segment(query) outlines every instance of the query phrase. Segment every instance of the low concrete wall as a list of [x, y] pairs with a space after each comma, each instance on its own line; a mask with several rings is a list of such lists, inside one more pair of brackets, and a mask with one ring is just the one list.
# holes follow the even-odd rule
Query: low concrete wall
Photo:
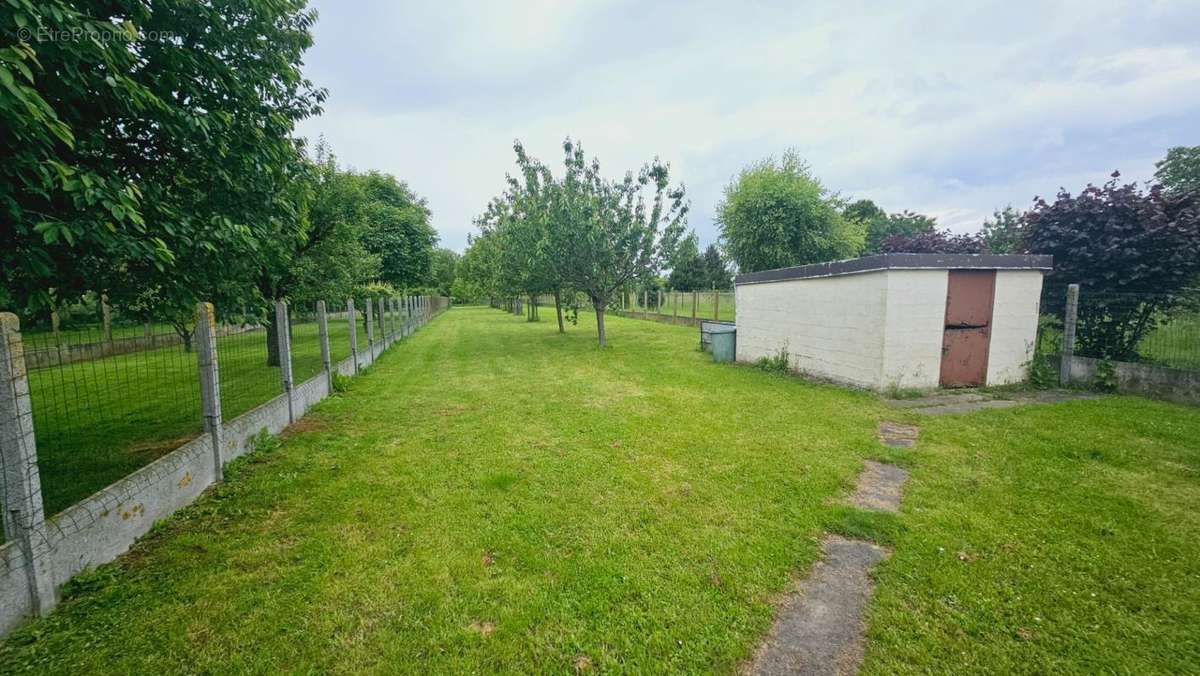
[[[1200, 371], [1175, 369], [1148, 364], [1124, 362], [1112, 362], [1117, 380], [1117, 390], [1122, 393], [1143, 395], [1188, 404], [1200, 404]], [[1068, 380], [1070, 384], [1089, 386], [1094, 383], [1099, 365], [1103, 360], [1078, 356], [1070, 357]], [[1056, 365], [1061, 363], [1060, 357], [1055, 357], [1053, 361]]]
[[[113, 560], [126, 551], [156, 523], [189, 504], [214, 482], [215, 469], [210, 435], [204, 433], [173, 451], [47, 520], [47, 534], [53, 579], [56, 589], [81, 571]], [[252, 451], [258, 434], [264, 431], [276, 435], [289, 425], [288, 395], [283, 394], [222, 425], [223, 460], [227, 462]], [[15, 541], [0, 545], [0, 636], [5, 635], [32, 613], [30, 586], [24, 555]], [[292, 406], [297, 419], [330, 394], [328, 375], [324, 371], [293, 388]], [[398, 332], [360, 352], [360, 367], [368, 366], [401, 336]], [[335, 372], [351, 376], [355, 369], [350, 357], [334, 365]]]

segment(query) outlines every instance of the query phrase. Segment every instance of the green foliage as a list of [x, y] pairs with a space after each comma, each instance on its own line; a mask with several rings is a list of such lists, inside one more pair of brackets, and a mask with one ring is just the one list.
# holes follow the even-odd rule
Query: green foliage
[[1054, 268], [1045, 276], [1043, 309], [1061, 317], [1068, 284], [1079, 283], [1081, 288], [1078, 312], [1077, 353], [1099, 358], [1134, 360], [1141, 340], [1175, 311], [1186, 306], [1189, 296], [1187, 290], [1200, 274], [1200, 209], [1194, 196], [1169, 194], [1156, 185], [1144, 191], [1135, 184], [1118, 185], [1118, 173], [1100, 187], [1090, 185], [1077, 196], [1061, 190], [1053, 203], [1039, 198], [1024, 216], [1025, 248], [1033, 253], [1054, 255]]
[[348, 391], [353, 379], [351, 376], [344, 375], [340, 373], [334, 372], [332, 375], [332, 381], [333, 391], [336, 393], [344, 393]]
[[456, 271], [462, 255], [450, 249], [439, 248], [432, 251], [431, 276], [432, 286], [438, 291], [433, 295], [450, 296], [456, 277]]
[[366, 204], [363, 208], [365, 223], [361, 236], [364, 247], [380, 259], [379, 278], [398, 288], [428, 286], [433, 279], [434, 249], [439, 238], [429, 221], [431, 213], [424, 199], [419, 197], [403, 182], [388, 174], [372, 171], [355, 177], [365, 194]]
[[786, 347], [780, 349], [778, 353], [774, 356], [765, 356], [758, 359], [753, 364], [755, 368], [765, 372], [777, 375], [787, 375], [791, 373], [790, 357]]
[[1115, 364], [1110, 360], [1105, 359], [1097, 362], [1095, 375], [1092, 385], [1097, 391], [1108, 393], [1117, 392], [1119, 383]]
[[[297, 203], [290, 189], [297, 165], [297, 149], [291, 135], [296, 122], [317, 112], [324, 95], [299, 73], [302, 56], [312, 41], [309, 31], [314, 15], [301, 0], [239, 0], [220, 4], [145, 0], [99, 6], [84, 2], [14, 0], [0, 7], [0, 23], [10, 35], [24, 29], [0, 51], [0, 197], [7, 227], [0, 231], [0, 269], [10, 301], [32, 310], [66, 302], [91, 289], [115, 295], [134, 283], [173, 308], [192, 305], [198, 298], [244, 297], [254, 284], [242, 272], [252, 269], [255, 247], [276, 232], [276, 221], [296, 220]], [[241, 280], [240, 286], [220, 281], [221, 274]], [[222, 254], [234, 250], [248, 254], [239, 260]]]
[[628, 172], [620, 182], [602, 178], [597, 160], [587, 161], [582, 146], [568, 138], [563, 144], [564, 168], [562, 178], [555, 178], [549, 168], [527, 154], [518, 140], [514, 145], [520, 175], [508, 178], [506, 192], [491, 201], [485, 213], [476, 220], [481, 236], [474, 238], [464, 259], [463, 274], [488, 297], [510, 300], [518, 296], [552, 293], [561, 298], [585, 294], [596, 314], [599, 346], [607, 344], [602, 316], [621, 290], [650, 281], [667, 265], [682, 235], [687, 211], [682, 187], [669, 187], [669, 167], [656, 158], [635, 174]]
[[900, 238], [906, 241], [936, 232], [937, 224], [935, 218], [906, 210], [902, 212], [889, 214], [868, 199], [860, 199], [845, 206], [842, 213], [846, 219], [863, 225], [866, 229], [865, 244], [861, 253], [867, 255], [886, 252], [888, 242]]
[[843, 216], [836, 198], [828, 192], [802, 160], [789, 150], [780, 161], [769, 158], [743, 170], [737, 179], [726, 186], [723, 199], [718, 206], [718, 220], [726, 250], [742, 272], [749, 272], [852, 257], [862, 251], [867, 228], [863, 223]]
[[1166, 191], [1178, 195], [1190, 195], [1194, 197], [1200, 197], [1200, 146], [1180, 146], [1171, 148], [1163, 159], [1156, 163], [1155, 180], [1163, 186]]
[[1025, 236], [1023, 226], [1022, 213], [1010, 205], [1000, 210], [996, 210], [991, 218], [985, 219], [980, 234], [989, 252], [999, 254], [1021, 253]]
[[701, 264], [704, 288], [727, 289], [732, 287], [733, 280], [727, 263], [723, 255], [715, 244], [710, 244], [705, 250], [702, 256]]
[[687, 236], [682, 238], [669, 259], [668, 265], [671, 269], [668, 282], [670, 288], [687, 291], [705, 288], [705, 272], [698, 245], [698, 238], [694, 232], [690, 232]]
[[1035, 388], [1040, 390], [1051, 389], [1055, 388], [1059, 386], [1059, 375], [1050, 362], [1051, 356], [1035, 352], [1034, 357], [1030, 364], [1029, 371], [1029, 382]]

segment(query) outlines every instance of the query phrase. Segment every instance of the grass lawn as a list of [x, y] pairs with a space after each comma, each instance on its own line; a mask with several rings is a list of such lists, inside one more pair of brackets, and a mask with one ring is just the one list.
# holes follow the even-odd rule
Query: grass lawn
[[[732, 672], [750, 654], [771, 625], [774, 600], [814, 563], [824, 531], [874, 537], [895, 552], [875, 570], [879, 586], [870, 608], [865, 672], [1186, 672], [1200, 662], [1200, 414], [1192, 408], [1119, 397], [934, 419], [911, 417], [923, 430], [916, 449], [888, 452], [873, 438], [877, 421], [914, 415], [886, 409], [871, 395], [711, 362], [695, 349], [694, 329], [611, 317], [609, 350], [596, 351], [590, 315], [559, 336], [550, 317], [537, 324], [487, 308], [456, 308], [394, 348], [344, 393], [319, 405], [275, 446], [234, 463], [227, 482], [152, 533], [127, 556], [76, 581], [54, 615], [28, 624], [0, 646], [0, 671], [155, 673], [248, 671], [563, 672], [580, 669], [638, 672]], [[911, 468], [912, 478], [899, 516], [868, 515], [839, 505], [865, 457], [888, 458]]]

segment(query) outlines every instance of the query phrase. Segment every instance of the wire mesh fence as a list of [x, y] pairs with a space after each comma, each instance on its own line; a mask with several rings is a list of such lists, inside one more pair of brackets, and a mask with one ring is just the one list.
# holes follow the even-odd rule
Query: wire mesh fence
[[143, 325], [141, 332], [107, 330], [102, 326], [75, 326], [68, 330], [23, 332], [25, 358], [45, 508], [50, 515], [168, 452], [201, 432], [201, 423], [197, 368], [190, 328], [183, 323], [172, 327], [162, 324]]
[[695, 291], [651, 290], [638, 293], [630, 292], [623, 297], [623, 309], [634, 313], [697, 319], [704, 319], [735, 322], [736, 314], [736, 296], [733, 290], [701, 290]]
[[[176, 323], [148, 322], [120, 315], [98, 297], [43, 317], [21, 317], [24, 368], [27, 378], [45, 513], [52, 515], [172, 451], [203, 432], [194, 315], [185, 314]], [[215, 308], [221, 410], [227, 421], [284, 394], [274, 305]], [[402, 299], [359, 298], [352, 318], [345, 300], [325, 302], [331, 367], [351, 356], [350, 334], [356, 333], [359, 355], [367, 352], [368, 316], [375, 346], [403, 337], [406, 316]], [[298, 384], [323, 373], [324, 367], [316, 301], [291, 303], [287, 308], [293, 382]], [[372, 313], [364, 312], [369, 299]]]
[[1189, 290], [1178, 294], [1090, 293], [1085, 288], [1080, 293], [1078, 303], [1075, 354], [1114, 361], [1138, 362], [1179, 369], [1200, 369], [1200, 290]]
[[[1200, 370], [1200, 289], [1187, 289], [1174, 293], [1091, 293], [1085, 287], [1079, 293], [1076, 309], [1075, 340], [1072, 351], [1074, 355], [1118, 362], [1131, 362], [1184, 370]], [[1043, 299], [1037, 346], [1039, 354], [1052, 355], [1063, 352], [1067, 300], [1064, 294], [1056, 294]]]
[[220, 376], [219, 381], [223, 416], [227, 419], [240, 415], [281, 394], [283, 390], [279, 362], [278, 342], [271, 327], [274, 316], [274, 307], [264, 305], [260, 307], [246, 308], [234, 314], [224, 315], [218, 310], [217, 345]]

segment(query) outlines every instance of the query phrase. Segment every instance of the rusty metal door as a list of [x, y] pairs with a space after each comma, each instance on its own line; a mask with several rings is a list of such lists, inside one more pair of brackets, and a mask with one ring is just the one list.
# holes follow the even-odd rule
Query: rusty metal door
[[940, 374], [940, 384], [944, 387], [958, 387], [981, 386], [986, 382], [995, 282], [995, 270], [951, 270], [949, 273]]

